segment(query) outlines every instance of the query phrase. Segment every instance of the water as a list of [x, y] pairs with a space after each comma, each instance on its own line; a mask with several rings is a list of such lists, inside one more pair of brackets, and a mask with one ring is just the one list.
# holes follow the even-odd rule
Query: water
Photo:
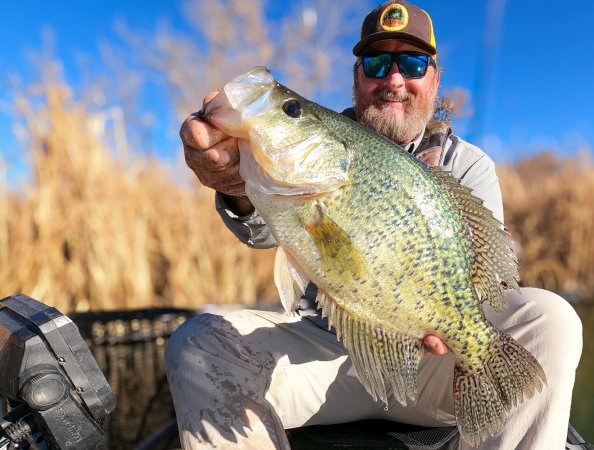
[[[173, 405], [165, 372], [164, 353], [167, 337], [185, 320], [194, 313], [190, 311], [162, 309], [116, 312], [102, 312], [70, 315], [89, 345], [93, 354], [117, 398], [117, 408], [108, 416], [104, 425], [105, 437], [101, 450], [117, 450], [132, 449], [144, 442], [156, 431], [175, 417]], [[160, 448], [180, 448], [175, 428], [171, 447], [165, 446]]]
[[581, 359], [576, 376], [576, 382], [573, 393], [571, 415], [570, 421], [582, 437], [586, 439], [589, 443], [594, 443], [594, 326], [594, 302], [592, 305], [575, 307], [582, 321], [583, 327], [583, 335], [584, 345]]

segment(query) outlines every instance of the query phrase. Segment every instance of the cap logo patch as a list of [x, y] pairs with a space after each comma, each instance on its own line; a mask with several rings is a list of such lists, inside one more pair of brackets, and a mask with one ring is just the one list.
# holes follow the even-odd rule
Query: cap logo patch
[[409, 17], [408, 12], [404, 6], [399, 4], [391, 4], [385, 9], [381, 15], [380, 20], [380, 24], [382, 28], [387, 31], [398, 31], [404, 29], [408, 23]]

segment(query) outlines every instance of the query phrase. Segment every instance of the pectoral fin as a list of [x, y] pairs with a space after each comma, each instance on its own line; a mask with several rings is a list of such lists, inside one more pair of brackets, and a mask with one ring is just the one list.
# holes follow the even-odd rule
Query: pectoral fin
[[348, 233], [343, 229], [331, 218], [324, 211], [322, 205], [317, 204], [314, 216], [308, 220], [304, 220], [304, 226], [313, 239], [321, 259], [322, 267], [325, 271], [344, 276], [349, 276], [355, 279], [360, 278], [364, 270], [364, 259], [360, 251], [352, 241]]
[[291, 314], [296, 310], [300, 299], [304, 292], [309, 281], [290, 259], [285, 251], [282, 247], [278, 247], [275, 258], [274, 275], [274, 280], [277, 287], [282, 304], [287, 313]]

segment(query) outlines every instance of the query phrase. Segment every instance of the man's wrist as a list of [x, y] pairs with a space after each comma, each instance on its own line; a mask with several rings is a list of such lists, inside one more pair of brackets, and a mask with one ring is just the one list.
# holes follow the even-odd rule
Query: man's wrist
[[235, 214], [239, 217], [249, 215], [253, 213], [255, 209], [251, 202], [247, 196], [232, 196], [222, 193], [221, 194], [222, 198], [229, 210]]

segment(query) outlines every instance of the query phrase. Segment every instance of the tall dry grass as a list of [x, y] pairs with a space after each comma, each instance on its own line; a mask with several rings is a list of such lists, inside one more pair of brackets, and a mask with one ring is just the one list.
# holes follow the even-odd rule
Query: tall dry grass
[[[94, 116], [82, 101], [77, 101], [65, 83], [55, 76], [48, 75], [43, 82], [17, 100], [32, 171], [32, 181], [19, 189], [5, 184], [1, 186], [0, 217], [0, 296], [23, 292], [66, 310], [138, 308], [152, 306], [196, 307], [207, 302], [249, 302], [275, 297], [271, 275], [271, 251], [254, 251], [239, 243], [223, 225], [214, 211], [212, 190], [193, 184], [177, 182], [163, 164], [138, 157], [125, 158], [112, 152], [96, 130]], [[182, 174], [191, 178], [188, 170]]]
[[594, 165], [589, 154], [567, 159], [544, 152], [536, 156], [513, 165], [500, 166], [498, 170], [504, 201], [506, 223], [514, 238], [520, 245], [520, 273], [525, 285], [541, 287], [566, 294], [577, 299], [594, 300], [594, 277], [591, 269], [594, 265], [594, 207], [592, 201], [594, 190]]

